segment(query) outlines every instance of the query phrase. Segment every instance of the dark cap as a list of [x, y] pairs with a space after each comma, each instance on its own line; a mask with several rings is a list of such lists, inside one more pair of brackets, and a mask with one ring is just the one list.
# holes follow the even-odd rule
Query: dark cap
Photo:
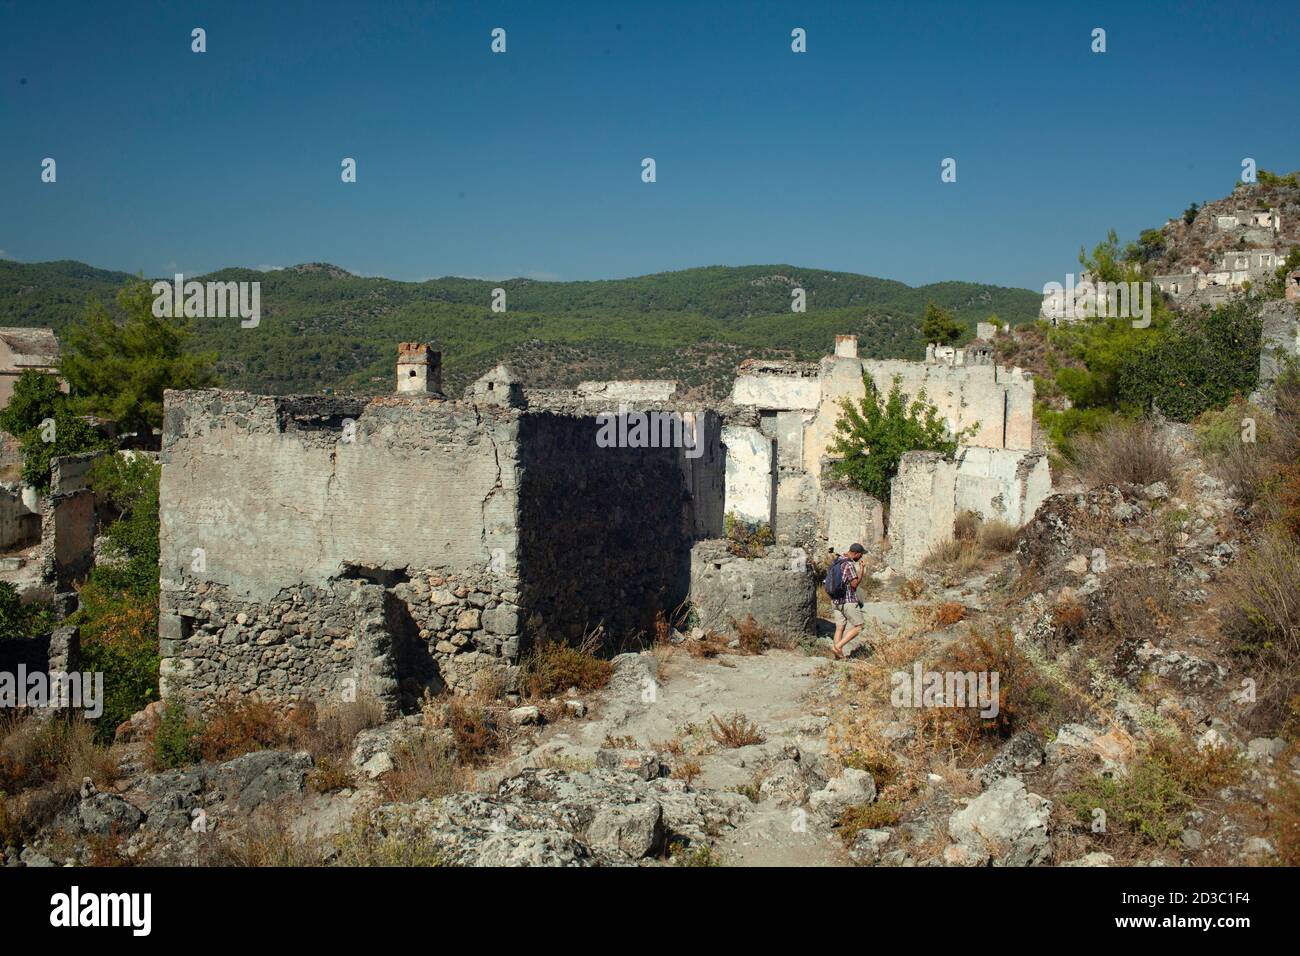
[[849, 547], [848, 552], [849, 554], [856, 553], [861, 554], [865, 553], [865, 549], [860, 543], [854, 543]]

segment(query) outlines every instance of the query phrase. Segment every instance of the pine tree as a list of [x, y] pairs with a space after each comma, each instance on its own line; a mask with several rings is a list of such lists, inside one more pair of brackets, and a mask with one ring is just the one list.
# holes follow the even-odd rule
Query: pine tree
[[927, 305], [921, 327], [922, 338], [926, 344], [935, 343], [946, 345], [953, 345], [960, 338], [964, 331], [963, 327], [953, 319], [949, 312], [930, 301]]

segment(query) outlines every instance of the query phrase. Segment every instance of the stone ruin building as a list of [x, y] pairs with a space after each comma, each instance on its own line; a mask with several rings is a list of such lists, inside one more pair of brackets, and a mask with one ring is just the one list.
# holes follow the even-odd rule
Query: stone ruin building
[[[981, 350], [920, 362], [860, 360], [855, 337], [838, 336], [834, 354], [818, 362], [748, 361], [741, 366], [730, 402], [714, 408], [685, 407], [675, 381], [587, 382], [573, 390], [523, 389], [506, 366], [496, 366], [454, 399], [442, 395], [439, 353], [420, 343], [399, 346], [396, 393], [376, 398], [258, 395], [218, 389], [167, 392], [162, 440], [160, 644], [164, 693], [204, 704], [228, 694], [254, 693], [273, 701], [371, 694], [392, 711], [413, 706], [425, 691], [466, 690], [485, 679], [508, 691], [518, 684], [520, 655], [541, 638], [575, 641], [599, 628], [615, 639], [653, 630], [656, 614], [721, 592], [730, 619], [749, 612], [766, 625], [808, 634], [815, 626], [813, 552], [858, 540], [879, 552], [887, 540], [882, 503], [828, 478], [824, 465], [840, 398], [862, 398], [865, 374], [885, 391], [897, 374], [910, 394], [923, 387], [955, 432], [973, 425], [973, 435], [952, 459], [918, 452], [906, 456], [892, 492], [888, 560], [902, 568], [914, 566], [965, 509], [1022, 524], [1051, 488], [1045, 455], [1033, 450], [1033, 378], [993, 364]], [[770, 525], [779, 540], [761, 560], [737, 559], [721, 540], [727, 515]], [[608, 442], [613, 423], [626, 441]]]

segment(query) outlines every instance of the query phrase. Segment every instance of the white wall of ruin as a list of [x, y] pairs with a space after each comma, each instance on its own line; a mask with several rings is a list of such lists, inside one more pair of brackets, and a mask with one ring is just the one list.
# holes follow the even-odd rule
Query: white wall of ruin
[[908, 452], [901, 459], [899, 474], [892, 480], [889, 523], [890, 563], [901, 570], [916, 569], [935, 546], [954, 536], [956, 517], [966, 511], [974, 512], [986, 521], [1001, 520], [1019, 527], [1029, 520], [1052, 491], [1048, 459], [1043, 453], [1004, 449], [962, 448], [954, 459], [935, 452]]
[[774, 524], [776, 503], [776, 455], [775, 442], [755, 427], [728, 425], [722, 427], [721, 440], [726, 449], [725, 482], [725, 512], [748, 522]]

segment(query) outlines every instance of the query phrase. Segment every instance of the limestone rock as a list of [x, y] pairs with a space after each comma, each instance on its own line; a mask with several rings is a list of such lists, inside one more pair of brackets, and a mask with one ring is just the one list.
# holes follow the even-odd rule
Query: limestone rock
[[1041, 796], [1027, 792], [1023, 782], [1011, 776], [997, 781], [965, 807], [949, 816], [948, 833], [954, 843], [944, 852], [945, 861], [952, 865], [981, 866], [991, 863], [995, 866], [1017, 866], [1038, 865], [1048, 862], [1050, 854], [1048, 830], [1052, 803]]

